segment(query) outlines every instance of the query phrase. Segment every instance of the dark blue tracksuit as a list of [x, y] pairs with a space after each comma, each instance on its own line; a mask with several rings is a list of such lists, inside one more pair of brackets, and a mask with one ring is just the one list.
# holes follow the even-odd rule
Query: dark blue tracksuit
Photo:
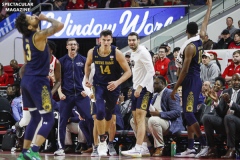
[[64, 148], [64, 143], [65, 139], [66, 129], [67, 122], [72, 112], [72, 110], [76, 105], [78, 111], [82, 117], [83, 118], [87, 121], [88, 121], [88, 129], [91, 134], [93, 131], [93, 121], [92, 117], [90, 113], [90, 101], [89, 97], [83, 97], [80, 92], [84, 91], [84, 90], [82, 86], [82, 82], [84, 75], [84, 68], [86, 60], [87, 59], [79, 54], [77, 54], [75, 58], [71, 59], [68, 55], [68, 54], [59, 59], [59, 60], [61, 64], [62, 80], [62, 91], [65, 96], [66, 96], [66, 100], [60, 101], [60, 109], [59, 107], [60, 118], [59, 131], [60, 141], [58, 141], [59, 147], [60, 148]]

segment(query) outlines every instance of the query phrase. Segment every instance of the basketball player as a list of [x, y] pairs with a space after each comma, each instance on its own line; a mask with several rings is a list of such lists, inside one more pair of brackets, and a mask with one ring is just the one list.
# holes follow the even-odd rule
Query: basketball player
[[[194, 22], [190, 22], [187, 26], [186, 32], [189, 39], [185, 42], [185, 46], [181, 47], [180, 53], [180, 57], [183, 57], [182, 62], [182, 68], [181, 68], [177, 83], [175, 85], [173, 90], [171, 94], [171, 98], [175, 100], [174, 96], [177, 91], [178, 87], [182, 85], [182, 103], [184, 116], [188, 125], [187, 129], [188, 133], [188, 146], [187, 150], [174, 156], [179, 157], [193, 157], [198, 158], [206, 154], [209, 148], [206, 146], [206, 142], [200, 130], [199, 124], [194, 114], [196, 112], [199, 96], [201, 90], [202, 84], [200, 77], [200, 66], [203, 49], [202, 40], [205, 37], [212, 6], [212, 0], [208, 0], [208, 8], [201, 27], [200, 33], [200, 37], [197, 35], [198, 31], [198, 25]], [[193, 147], [194, 145], [194, 133], [196, 134], [202, 147], [201, 151], [197, 155]]]
[[[96, 107], [97, 111], [96, 116], [96, 122], [97, 132], [99, 136], [99, 145], [97, 149], [99, 156], [106, 156], [108, 150], [106, 141], [108, 136], [105, 133], [108, 129], [112, 123], [112, 115], [114, 111], [120, 92], [120, 84], [128, 79], [131, 75], [131, 71], [128, 64], [120, 50], [117, 49], [116, 46], [111, 45], [112, 41], [112, 31], [107, 29], [100, 32], [100, 40], [101, 44], [89, 50], [85, 67], [86, 85], [87, 87], [91, 87], [92, 85], [89, 80], [89, 75], [91, 71], [91, 64], [94, 63], [95, 67], [95, 73], [93, 79], [93, 85], [95, 93], [94, 93], [96, 101]], [[122, 74], [122, 68], [124, 72], [122, 76]]]
[[[23, 46], [25, 55], [24, 56], [26, 65], [24, 75], [21, 82], [21, 86], [23, 98], [23, 102], [24, 106], [28, 109], [31, 115], [31, 119], [29, 123], [25, 133], [23, 149], [21, 153], [18, 158], [19, 160], [24, 159], [33, 159], [40, 160], [41, 158], [39, 154], [39, 148], [43, 143], [48, 135], [54, 123], [54, 116], [52, 110], [51, 97], [49, 81], [47, 77], [49, 72], [49, 53], [47, 43], [47, 37], [51, 36], [61, 30], [65, 26], [60, 22], [51, 18], [47, 18], [45, 15], [41, 14], [38, 16], [35, 15], [31, 16], [24, 13], [19, 13], [21, 14], [17, 17], [15, 25], [18, 30], [23, 36]], [[41, 20], [49, 22], [53, 25], [45, 30], [40, 30], [38, 25]], [[38, 132], [34, 145], [30, 148], [31, 143], [36, 129], [42, 117], [43, 120], [42, 125]]]
[[140, 157], [148, 155], [150, 155], [148, 148], [144, 145], [143, 144], [144, 137], [146, 132], [145, 119], [150, 103], [152, 97], [153, 89], [153, 77], [155, 74], [151, 56], [148, 50], [143, 46], [139, 45], [140, 41], [139, 36], [136, 32], [131, 32], [128, 36], [128, 44], [132, 51], [131, 55], [131, 59], [133, 63], [132, 69], [133, 77], [133, 85], [132, 98], [131, 96], [132, 102], [132, 113], [134, 122], [136, 125], [136, 145], [130, 150], [126, 151], [122, 151], [122, 154], [127, 156], [136, 157]]
[[[94, 98], [92, 89], [89, 88], [85, 86], [85, 75], [83, 81], [83, 86], [85, 91], [89, 97], [91, 99], [92, 103], [91, 109], [92, 115], [94, 122], [93, 134], [94, 142], [93, 150], [91, 154], [92, 157], [97, 156], [98, 156], [98, 150], [97, 152], [98, 144], [98, 136], [96, 124], [96, 109], [95, 100]], [[112, 157], [113, 156], [117, 155], [116, 151], [113, 145], [113, 141], [115, 136], [116, 130], [116, 113], [114, 112], [112, 116], [112, 123], [108, 129], [107, 131], [109, 134], [109, 141], [108, 145], [109, 153]], [[94, 63], [92, 63], [91, 66], [91, 72], [89, 76], [89, 80], [92, 84], [94, 73], [95, 75], [95, 70]]]

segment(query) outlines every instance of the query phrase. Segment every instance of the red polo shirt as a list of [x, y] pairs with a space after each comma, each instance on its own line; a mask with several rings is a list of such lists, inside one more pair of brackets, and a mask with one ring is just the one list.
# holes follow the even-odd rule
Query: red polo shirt
[[167, 75], [168, 65], [170, 61], [168, 58], [164, 58], [163, 60], [160, 59], [156, 61], [155, 66], [154, 64], [155, 73], [156, 71], [160, 72], [160, 75], [164, 76], [164, 78], [168, 81]]

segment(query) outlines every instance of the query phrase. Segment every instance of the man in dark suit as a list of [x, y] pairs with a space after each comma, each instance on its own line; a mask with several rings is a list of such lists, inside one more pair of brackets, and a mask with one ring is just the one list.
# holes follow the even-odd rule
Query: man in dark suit
[[[177, 100], [172, 100], [170, 96], [172, 90], [167, 88], [166, 85], [166, 79], [162, 76], [156, 76], [154, 79], [154, 93], [156, 93], [152, 100], [151, 104], [149, 109], [151, 116], [147, 121], [147, 124], [149, 131], [153, 136], [154, 140], [154, 148], [157, 148], [156, 149], [152, 156], [157, 157], [162, 156], [162, 152], [164, 147], [164, 143], [163, 136], [169, 134], [175, 134], [183, 130], [184, 130], [183, 124], [181, 116], [180, 98], [178, 94], [175, 94], [175, 99]], [[134, 123], [131, 119], [131, 125], [134, 131]]]
[[220, 109], [224, 112], [226, 116], [224, 118], [224, 125], [226, 130], [227, 138], [227, 142], [228, 150], [225, 156], [223, 156], [220, 158], [230, 159], [234, 158], [236, 153], [235, 146], [236, 135], [240, 135], [240, 127], [239, 129], [240, 123], [240, 78], [240, 74], [237, 73], [232, 76], [231, 84], [232, 82], [232, 88], [231, 88], [224, 90], [220, 100], [219, 105], [215, 108], [219, 108]]

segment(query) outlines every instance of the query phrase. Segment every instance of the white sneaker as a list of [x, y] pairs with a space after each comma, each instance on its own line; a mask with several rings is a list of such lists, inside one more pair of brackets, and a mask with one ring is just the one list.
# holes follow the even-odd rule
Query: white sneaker
[[[125, 151], [121, 151], [122, 156], [123, 155], [127, 155], [127, 153], [133, 150], [135, 150], [135, 147], [132, 148], [132, 149]], [[120, 154], [120, 153], [119, 152], [119, 154]]]
[[178, 153], [173, 157], [179, 157], [183, 158], [184, 157], [188, 158], [192, 158], [196, 156], [196, 152], [195, 149], [188, 149], [187, 147], [187, 150], [183, 152], [179, 153]]
[[195, 157], [196, 158], [200, 158], [201, 156], [205, 156], [208, 152], [208, 150], [209, 146], [203, 146], [200, 151]]
[[146, 141], [145, 144], [143, 141], [142, 147], [141, 154], [142, 152], [142, 157], [149, 157], [150, 155], [149, 149], [148, 149]]
[[108, 137], [106, 138], [104, 142], [102, 142], [100, 141], [100, 137], [98, 137], [99, 141], [99, 144], [97, 150], [98, 154], [100, 157], [103, 156], [107, 156], [108, 149], [106, 140], [107, 140]]
[[58, 156], [62, 156], [66, 154], [65, 153], [64, 150], [60, 148], [59, 150], [58, 148], [58, 150], [54, 152], [54, 155]]
[[142, 156], [142, 151], [140, 151], [144, 149], [141, 148], [140, 150], [136, 150], [136, 147], [132, 148], [131, 150], [125, 151], [120, 152], [125, 156], [130, 156], [134, 158], [141, 158]]

